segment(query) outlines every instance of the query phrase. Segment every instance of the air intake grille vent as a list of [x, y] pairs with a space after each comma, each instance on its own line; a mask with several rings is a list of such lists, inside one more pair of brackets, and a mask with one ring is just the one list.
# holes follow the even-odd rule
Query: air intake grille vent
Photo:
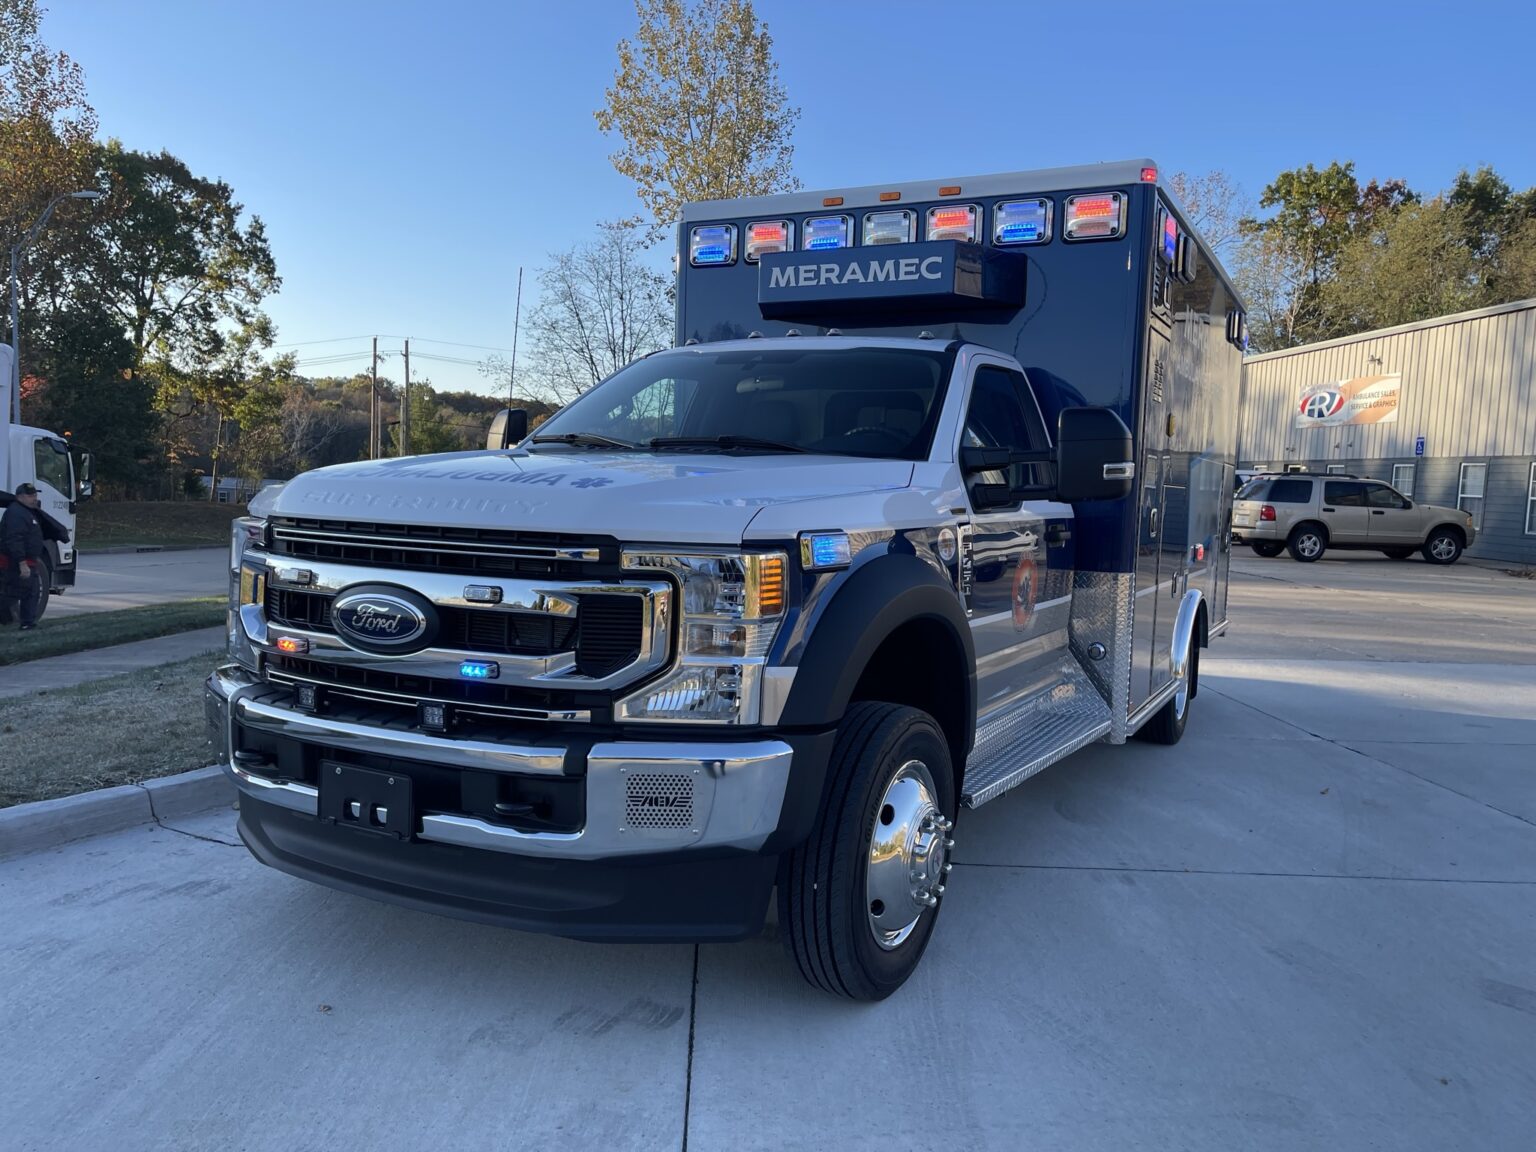
[[693, 781], [691, 776], [674, 773], [638, 773], [628, 777], [626, 792], [626, 825], [636, 829], [676, 829], [691, 828], [693, 821]]

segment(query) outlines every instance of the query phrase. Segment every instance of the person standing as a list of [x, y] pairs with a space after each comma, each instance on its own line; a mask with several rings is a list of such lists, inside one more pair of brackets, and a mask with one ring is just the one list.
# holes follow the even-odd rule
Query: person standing
[[19, 618], [21, 631], [36, 628], [44, 543], [42, 528], [37, 513], [39, 498], [36, 488], [31, 483], [22, 483], [16, 487], [14, 500], [0, 517], [0, 552], [7, 558], [6, 585], [0, 598], [0, 623], [9, 623], [13, 612], [12, 604], [19, 600]]

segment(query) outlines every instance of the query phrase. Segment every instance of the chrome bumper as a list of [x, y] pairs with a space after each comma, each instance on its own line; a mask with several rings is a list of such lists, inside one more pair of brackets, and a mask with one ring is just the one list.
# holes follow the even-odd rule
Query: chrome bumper
[[[461, 813], [426, 811], [420, 813], [419, 839], [526, 856], [595, 859], [707, 848], [757, 849], [778, 826], [793, 757], [790, 746], [776, 739], [745, 742], [705, 741], [610, 742], [593, 745], [586, 761], [586, 824], [579, 832], [528, 833]], [[269, 778], [234, 761], [238, 727], [321, 746], [469, 769], [530, 775], [560, 775], [564, 768], [567, 749], [439, 738], [411, 729], [378, 728], [318, 717], [288, 707], [289, 691], [258, 680], [237, 665], [219, 668], [207, 681], [209, 715], [221, 765], [244, 796], [318, 817], [320, 795], [313, 785]], [[646, 799], [658, 793], [688, 799], [659, 813], [646, 807]], [[680, 813], [692, 817], [679, 825]]]

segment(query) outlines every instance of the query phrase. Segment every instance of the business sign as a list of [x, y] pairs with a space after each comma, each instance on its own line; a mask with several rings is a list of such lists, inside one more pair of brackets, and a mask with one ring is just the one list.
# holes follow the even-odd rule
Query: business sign
[[764, 254], [759, 264], [758, 302], [764, 318], [783, 318], [844, 312], [905, 310], [927, 307], [1020, 307], [1024, 301], [1026, 258], [955, 240], [904, 244], [883, 244], [849, 248]]
[[1303, 386], [1296, 406], [1295, 427], [1302, 428], [1389, 423], [1397, 421], [1402, 373], [1358, 377], [1317, 385]]

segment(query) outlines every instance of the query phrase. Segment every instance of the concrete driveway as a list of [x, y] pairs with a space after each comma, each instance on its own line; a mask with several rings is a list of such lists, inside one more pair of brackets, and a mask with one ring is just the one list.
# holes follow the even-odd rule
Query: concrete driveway
[[51, 598], [46, 612], [50, 616], [73, 615], [224, 594], [228, 592], [227, 550], [220, 547], [190, 550], [93, 555], [86, 553], [80, 561], [76, 586], [61, 596]]
[[[380, 1147], [674, 1149], [1265, 1149], [1518, 1150], [1530, 1148], [1536, 1101], [1536, 636], [1529, 583], [1417, 568], [1422, 583], [1395, 590], [1401, 565], [1379, 570], [1239, 559], [1233, 634], [1209, 653], [1188, 735], [1177, 748], [1094, 746], [959, 822], [959, 859], [936, 939], [914, 981], [879, 1006], [842, 1004], [802, 986], [774, 937], [705, 948], [586, 945], [462, 924], [323, 890], [260, 868], [235, 844], [228, 812], [102, 838], [0, 864], [0, 1130], [16, 1149], [315, 1149]], [[1464, 641], [1458, 587], [1505, 623], [1482, 640]]]

